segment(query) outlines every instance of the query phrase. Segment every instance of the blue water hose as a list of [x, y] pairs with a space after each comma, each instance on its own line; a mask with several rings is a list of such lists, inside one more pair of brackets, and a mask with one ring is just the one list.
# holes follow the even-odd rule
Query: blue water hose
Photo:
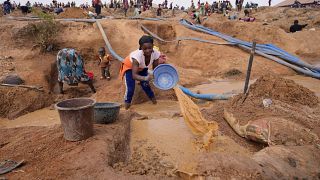
[[190, 90], [184, 87], [180, 86], [178, 86], [185, 94], [189, 96], [197, 99], [210, 100], [226, 100], [233, 96], [232, 95], [216, 94], [200, 94], [194, 93]]
[[[274, 61], [278, 62], [279, 58], [280, 58], [291, 64], [293, 64], [300, 67], [301, 68], [292, 68], [295, 70], [306, 75], [313, 77], [318, 78], [320, 74], [320, 68], [318, 68], [303, 61], [298, 58], [279, 48], [274, 45], [270, 44], [257, 44], [256, 51], [261, 53], [259, 54]], [[229, 42], [237, 44], [240, 47], [248, 47], [250, 50], [253, 44], [251, 43], [234, 38], [205, 27], [200, 25], [195, 25], [191, 23], [184, 19], [181, 19], [179, 23], [186, 27], [193, 30], [202, 32], [215, 36], [219, 37]], [[291, 68], [294, 66], [287, 66]], [[287, 64], [285, 63], [279, 63], [282, 64]], [[265, 55], [269, 55], [270, 56], [265, 56]], [[277, 58], [277, 60], [273, 59]], [[303, 69], [302, 71], [300, 70]]]

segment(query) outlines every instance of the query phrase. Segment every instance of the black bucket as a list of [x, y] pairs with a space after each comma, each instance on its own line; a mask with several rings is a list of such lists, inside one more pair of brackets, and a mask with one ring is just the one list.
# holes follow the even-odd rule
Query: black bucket
[[115, 122], [118, 117], [120, 110], [120, 104], [111, 102], [105, 102], [101, 103], [96, 103], [94, 107], [95, 118], [95, 122], [101, 124], [106, 124]]

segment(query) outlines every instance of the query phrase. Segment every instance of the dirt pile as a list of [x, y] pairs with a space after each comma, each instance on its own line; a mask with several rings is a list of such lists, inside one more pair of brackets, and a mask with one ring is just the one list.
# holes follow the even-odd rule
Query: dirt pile
[[24, 88], [12, 87], [0, 87], [0, 117], [7, 117], [10, 119], [20, 116], [29, 112], [35, 111], [35, 110], [43, 108], [52, 104], [53, 100], [48, 93]]
[[[319, 140], [318, 138], [320, 134], [319, 124], [320, 112], [319, 100], [313, 92], [295, 83], [291, 80], [284, 79], [276, 76], [269, 75], [260, 77], [252, 86], [251, 84], [248, 95], [239, 94], [230, 100], [229, 101], [224, 112], [224, 117], [239, 135], [252, 139], [248, 133], [251, 131], [249, 127], [255, 128], [260, 127], [262, 132], [260, 138], [269, 143], [276, 144], [292, 144], [296, 145], [313, 144]], [[266, 99], [271, 99], [270, 104], [266, 106]]]
[[[243, 117], [251, 118], [258, 117], [259, 111], [255, 111], [261, 108], [260, 112], [269, 109], [264, 107], [263, 102], [264, 99], [271, 99], [272, 103], [270, 106], [272, 108], [273, 104], [277, 104], [282, 105], [286, 104], [288, 106], [293, 108], [296, 107], [305, 107], [301, 109], [310, 109], [314, 108], [317, 109], [319, 104], [319, 100], [317, 96], [313, 92], [306, 88], [302, 86], [297, 84], [292, 80], [284, 79], [277, 76], [270, 75], [266, 75], [259, 78], [255, 83], [250, 86], [249, 90], [248, 95], [240, 94], [232, 98], [229, 102], [230, 107], [233, 112], [239, 114], [239, 117], [243, 115]], [[249, 113], [245, 115], [240, 113], [245, 113]]]
[[[254, 99], [259, 99], [263, 98], [264, 99], [269, 98], [274, 100], [278, 100], [292, 105], [298, 104], [313, 107], [319, 103], [319, 99], [313, 92], [306, 88], [302, 86], [297, 84], [292, 80], [285, 79], [275, 76], [270, 75], [266, 75], [259, 78], [254, 84], [250, 86], [249, 93], [247, 100]], [[233, 100], [237, 102], [236, 98]]]
[[66, 8], [65, 7], [64, 12], [60, 13], [57, 17], [58, 18], [87, 18], [87, 17], [84, 13], [84, 12], [85, 11], [80, 8]]
[[[252, 42], [254, 39], [257, 43], [261, 43], [263, 44], [268, 43], [272, 43], [271, 42], [278, 45], [279, 46], [283, 47], [285, 45], [283, 41], [288, 41], [293, 40], [287, 34], [287, 33], [282, 30], [282, 29], [269, 26], [262, 26], [260, 23], [256, 22], [250, 23], [238, 21], [232, 21], [224, 19], [220, 21], [212, 18], [209, 18], [208, 20], [204, 22], [204, 26], [208, 27], [217, 31], [228, 35], [239, 39]], [[251, 31], [252, 29], [251, 33], [248, 33], [249, 28]]]
[[94, 125], [94, 136], [82, 141], [74, 142], [66, 141], [63, 137], [63, 131], [60, 126], [42, 127], [28, 127], [5, 129], [1, 129], [0, 133], [2, 137], [0, 140], [0, 161], [7, 159], [19, 160], [24, 159], [26, 163], [19, 169], [24, 172], [9, 173], [4, 176], [9, 179], [15, 179], [19, 178], [26, 179], [41, 178], [45, 177], [49, 178], [68, 179], [80, 179], [84, 178], [95, 179], [102, 179], [106, 177], [114, 179], [119, 179], [122, 175], [118, 173], [116, 174], [109, 165], [113, 164], [120, 161], [125, 161], [127, 156], [127, 151], [131, 114], [127, 112], [125, 114], [121, 113], [118, 120], [114, 123], [109, 125]]

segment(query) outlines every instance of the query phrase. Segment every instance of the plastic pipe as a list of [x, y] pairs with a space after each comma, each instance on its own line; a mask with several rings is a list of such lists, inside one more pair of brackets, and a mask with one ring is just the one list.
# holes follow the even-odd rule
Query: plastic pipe
[[194, 93], [190, 90], [184, 87], [180, 86], [178, 86], [185, 94], [192, 97], [197, 99], [210, 100], [226, 100], [233, 96], [231, 95], [215, 94], [198, 94]]

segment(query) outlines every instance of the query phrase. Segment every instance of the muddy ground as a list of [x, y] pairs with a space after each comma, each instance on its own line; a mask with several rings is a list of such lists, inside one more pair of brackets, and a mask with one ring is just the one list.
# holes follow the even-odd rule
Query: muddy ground
[[[205, 44], [200, 42], [184, 41], [177, 43], [155, 43], [168, 57], [168, 63], [173, 64], [178, 70], [180, 78], [179, 84], [201, 93], [226, 93], [237, 94], [232, 99], [225, 101], [212, 101], [208, 102], [194, 99], [207, 121], [216, 121], [219, 125], [219, 136], [215, 137], [208, 150], [201, 148], [201, 139], [193, 135], [183, 120], [174, 90], [161, 91], [153, 87], [159, 101], [158, 105], [152, 105], [137, 85], [132, 109], [128, 111], [121, 110], [118, 120], [113, 124], [94, 126], [95, 135], [88, 139], [78, 142], [69, 142], [64, 139], [57, 111], [53, 109], [53, 104], [64, 99], [79, 97], [91, 97], [100, 102], [110, 101], [122, 103], [124, 87], [118, 76], [120, 65], [119, 61], [113, 61], [111, 68], [111, 81], [100, 80], [100, 70], [97, 64], [97, 49], [105, 44], [95, 24], [70, 22], [60, 22], [60, 30], [57, 36], [58, 42], [52, 52], [41, 52], [31, 35], [25, 34], [25, 29], [31, 22], [9, 20], [0, 16], [0, 79], [10, 74], [17, 74], [29, 85], [42, 86], [45, 91], [7, 87], [0, 87], [0, 161], [7, 159], [25, 160], [25, 164], [11, 173], [0, 175], [10, 179], [168, 179], [198, 179], [206, 177], [225, 179], [304, 179], [320, 179], [319, 123], [320, 111], [319, 99], [320, 95], [319, 80], [299, 75], [295, 71], [259, 56], [255, 56], [252, 70], [249, 94], [245, 98], [242, 92], [249, 54], [235, 47]], [[256, 40], [260, 43], [272, 43], [314, 65], [320, 65], [319, 54], [320, 45], [316, 42], [320, 38], [318, 17], [320, 11], [312, 9], [262, 8], [252, 13], [258, 20], [253, 23], [230, 21], [221, 15], [214, 14], [204, 21], [203, 25], [234, 37], [249, 41]], [[144, 33], [139, 26], [142, 24], [162, 38], [168, 40], [173, 40], [178, 37], [195, 37], [223, 42], [222, 39], [187, 29], [178, 23], [179, 18], [189, 18], [186, 13], [177, 11], [174, 18], [169, 10], [163, 15], [169, 19], [162, 21], [154, 21], [119, 19], [103, 20], [101, 23], [114, 49], [120, 56], [125, 57], [132, 51], [138, 48], [138, 40]], [[94, 85], [98, 91], [94, 95], [86, 85], [75, 87], [65, 86], [65, 94], [59, 95], [57, 89], [57, 77], [55, 60], [58, 50], [65, 47], [74, 48], [79, 51], [85, 61], [86, 70], [94, 73]], [[255, 142], [239, 136], [230, 126], [224, 117], [226, 109], [243, 125], [251, 121], [266, 119], [272, 123], [271, 144]], [[287, 33], [288, 25], [297, 17], [301, 22], [310, 23], [306, 30], [292, 34]], [[69, 9], [57, 18], [85, 18], [80, 9]], [[123, 17], [120, 11], [104, 10], [103, 15], [110, 16]], [[266, 109], [261, 102], [265, 99], [272, 99], [272, 105]], [[148, 11], [142, 14], [143, 17], [154, 17], [154, 11]], [[17, 11], [14, 16], [21, 16]]]

